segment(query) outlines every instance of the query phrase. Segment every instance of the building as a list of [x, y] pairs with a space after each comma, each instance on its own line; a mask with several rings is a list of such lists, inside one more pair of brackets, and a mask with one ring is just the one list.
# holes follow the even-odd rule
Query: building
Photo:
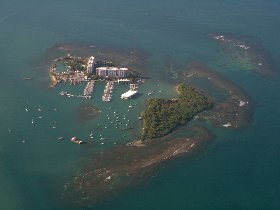
[[95, 57], [91, 56], [88, 60], [87, 65], [87, 73], [92, 73], [93, 71], [93, 70], [95, 63]]
[[127, 77], [128, 73], [128, 68], [111, 67], [100, 67], [96, 68], [96, 75], [101, 76], [107, 77], [105, 76], [112, 77]]

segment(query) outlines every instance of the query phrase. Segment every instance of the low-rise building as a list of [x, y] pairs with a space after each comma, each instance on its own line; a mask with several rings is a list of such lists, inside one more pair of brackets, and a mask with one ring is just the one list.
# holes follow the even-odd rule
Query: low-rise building
[[107, 77], [105, 76], [112, 77], [127, 77], [128, 73], [128, 68], [111, 67], [100, 67], [96, 68], [96, 75], [101, 76]]

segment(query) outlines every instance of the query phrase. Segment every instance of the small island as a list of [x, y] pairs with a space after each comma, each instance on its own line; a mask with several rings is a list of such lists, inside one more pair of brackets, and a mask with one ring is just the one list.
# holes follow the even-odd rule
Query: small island
[[121, 99], [127, 99], [131, 98], [137, 94], [137, 89], [142, 80], [141, 79], [138, 72], [130, 70], [126, 67], [117, 65], [110, 61], [104, 60], [96, 60], [95, 56], [85, 57], [81, 57], [73, 56], [70, 52], [67, 56], [63, 56], [55, 59], [52, 65], [49, 69], [49, 73], [51, 80], [51, 87], [55, 87], [59, 83], [63, 82], [68, 82], [72, 85], [77, 85], [82, 83], [87, 82], [87, 83], [84, 89], [83, 94], [75, 95], [69, 92], [63, 91], [60, 92], [60, 95], [70, 97], [86, 99], [91, 99], [95, 84], [96, 81], [107, 81], [104, 89], [104, 93], [102, 97], [102, 101], [106, 102], [110, 102], [112, 98], [112, 95], [115, 83], [129, 83], [129, 90], [123, 94], [122, 93]]
[[143, 128], [141, 136], [142, 140], [159, 138], [164, 136], [170, 133], [180, 126], [185, 124], [191, 120], [194, 116], [203, 111], [211, 108], [212, 104], [209, 98], [208, 98], [200, 92], [193, 88], [193, 87], [181, 84], [176, 87], [179, 97], [175, 99], [158, 99], [154, 98], [147, 101], [147, 109], [141, 114], [143, 119]]
[[[73, 56], [70, 52], [67, 56], [61, 57], [55, 59], [53, 64], [49, 70], [50, 75], [52, 82], [53, 87], [59, 83], [63, 81], [65, 82], [69, 81], [71, 85], [79, 84], [84, 81], [96, 80], [100, 79], [109, 81], [113, 81], [119, 79], [125, 79], [128, 81], [135, 82], [139, 80], [139, 73], [129, 70], [125, 67], [118, 67], [110, 61], [102, 60], [96, 60], [94, 56], [86, 57], [81, 57]], [[63, 71], [60, 72], [56, 71], [59, 69]]]

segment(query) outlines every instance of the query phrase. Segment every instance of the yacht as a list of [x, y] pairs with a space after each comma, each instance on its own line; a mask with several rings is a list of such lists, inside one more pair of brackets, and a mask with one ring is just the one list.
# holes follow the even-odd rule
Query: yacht
[[227, 123], [223, 125], [222, 126], [226, 128], [231, 127], [231, 123], [229, 123], [231, 122]]

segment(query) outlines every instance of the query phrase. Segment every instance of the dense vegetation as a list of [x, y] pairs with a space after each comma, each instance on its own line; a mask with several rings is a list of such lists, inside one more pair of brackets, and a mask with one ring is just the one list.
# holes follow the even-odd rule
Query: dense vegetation
[[177, 86], [177, 90], [180, 96], [176, 99], [149, 99], [147, 102], [147, 106], [146, 110], [142, 113], [143, 121], [143, 129], [141, 139], [152, 139], [161, 137], [166, 135], [170, 133], [175, 130], [179, 126], [185, 124], [192, 119], [195, 115], [204, 110], [211, 108], [212, 104], [208, 98], [193, 88], [189, 86], [183, 85], [182, 84]]
[[63, 58], [58, 59], [58, 61], [59, 61], [63, 60], [65, 65], [70, 67], [71, 68], [68, 70], [76, 71], [74, 70], [83, 71], [85, 70], [86, 60], [81, 58], [82, 57], [77, 57], [73, 56], [70, 54], [69, 54]]

